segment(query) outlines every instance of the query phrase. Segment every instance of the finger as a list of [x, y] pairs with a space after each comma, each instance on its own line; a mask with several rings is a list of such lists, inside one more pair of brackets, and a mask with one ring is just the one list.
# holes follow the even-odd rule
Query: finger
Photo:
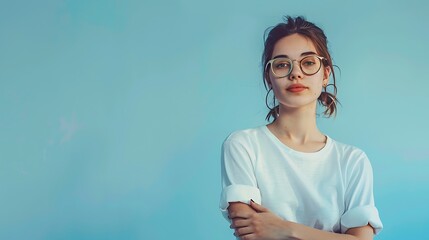
[[252, 228], [250, 227], [242, 227], [244, 228], [239, 228], [235, 230], [235, 234], [237, 237], [241, 237], [241, 236], [250, 234], [254, 232]]
[[254, 233], [249, 234], [243, 235], [238, 238], [241, 240], [245, 240], [260, 239], [256, 237]]
[[268, 209], [264, 207], [259, 204], [258, 204], [251, 199], [250, 204], [251, 207], [258, 212], [266, 212], [270, 211]]
[[250, 218], [253, 213], [249, 212], [235, 211], [230, 211], [228, 216], [230, 219], [239, 218], [245, 219]]
[[245, 227], [250, 225], [251, 221], [250, 219], [241, 219], [235, 218], [237, 219], [233, 219], [231, 224], [230, 227], [231, 228], [236, 228]]

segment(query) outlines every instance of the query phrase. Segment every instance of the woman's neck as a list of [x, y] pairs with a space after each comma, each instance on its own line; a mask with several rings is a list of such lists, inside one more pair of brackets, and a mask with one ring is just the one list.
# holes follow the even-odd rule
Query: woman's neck
[[300, 145], [305, 144], [308, 142], [316, 142], [325, 141], [325, 136], [318, 130], [316, 122], [316, 118], [315, 107], [305, 108], [287, 108], [280, 105], [280, 110], [278, 118], [273, 123], [268, 126], [272, 132], [275, 132], [279, 137], [292, 142]]

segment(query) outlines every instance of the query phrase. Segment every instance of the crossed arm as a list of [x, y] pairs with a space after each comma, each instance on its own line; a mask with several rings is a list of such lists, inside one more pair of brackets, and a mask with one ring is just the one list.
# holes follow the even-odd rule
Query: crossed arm
[[345, 234], [334, 233], [316, 229], [300, 224], [283, 220], [267, 209], [258, 204], [251, 201], [250, 205], [239, 202], [230, 203], [228, 208], [229, 216], [232, 221], [231, 228], [235, 229], [234, 235], [243, 240], [305, 240], [373, 240], [373, 229], [370, 225], [359, 227], [349, 229]]

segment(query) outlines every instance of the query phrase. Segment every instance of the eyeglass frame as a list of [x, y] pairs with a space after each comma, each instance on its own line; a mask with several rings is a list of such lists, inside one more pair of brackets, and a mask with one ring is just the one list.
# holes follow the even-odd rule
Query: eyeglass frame
[[[296, 61], [299, 63], [298, 65], [302, 73], [307, 76], [311, 76], [314, 75], [319, 72], [322, 66], [323, 62], [323, 60], [327, 60], [326, 58], [315, 54], [311, 54], [313, 55], [308, 55], [303, 57], [303, 58], [298, 61], [297, 59], [292, 59], [285, 57], [280, 57], [274, 58], [268, 61], [265, 67], [266, 70], [268, 66], [270, 63], [270, 69], [274, 76], [281, 78], [287, 77], [292, 73], [294, 66], [295, 66], [294, 61]], [[275, 60], [283, 58], [290, 60], [292, 64], [288, 74], [284, 76], [280, 76], [276, 75], [273, 69], [273, 64], [272, 64]], [[314, 56], [318, 58], [319, 59], [321, 64], [316, 72], [312, 74], [308, 74], [306, 73], [302, 70], [301, 61], [306, 58], [311, 56]]]

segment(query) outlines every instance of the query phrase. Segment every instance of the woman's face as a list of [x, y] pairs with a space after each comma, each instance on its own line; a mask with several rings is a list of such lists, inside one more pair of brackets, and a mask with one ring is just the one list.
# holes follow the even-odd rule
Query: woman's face
[[[320, 95], [324, 84], [328, 83], [330, 68], [322, 65], [317, 73], [309, 76], [304, 74], [299, 66], [299, 61], [308, 55], [319, 55], [312, 41], [301, 35], [297, 34], [293, 34], [279, 40], [274, 47], [272, 58], [277, 58], [281, 56], [285, 57], [285, 56], [293, 61], [293, 66], [292, 70], [288, 76], [280, 78], [275, 76], [269, 68], [269, 73], [270, 81], [267, 83], [272, 87], [277, 100], [281, 106], [289, 108], [297, 108], [307, 106], [315, 106], [318, 98]], [[304, 61], [303, 64], [307, 64]]]

